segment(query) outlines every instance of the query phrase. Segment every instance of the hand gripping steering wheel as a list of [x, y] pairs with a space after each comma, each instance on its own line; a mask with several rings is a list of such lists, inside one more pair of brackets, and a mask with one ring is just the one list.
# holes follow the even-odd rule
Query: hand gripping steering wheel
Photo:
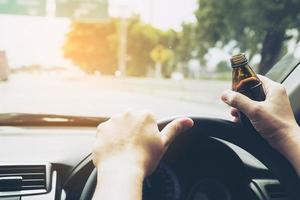
[[[270, 146], [258, 133], [253, 130], [248, 130], [232, 122], [226, 120], [207, 118], [195, 117], [191, 117], [194, 121], [194, 126], [187, 132], [177, 137], [172, 145], [176, 145], [176, 141], [184, 138], [185, 137], [195, 137], [200, 134], [204, 136], [219, 138], [234, 144], [242, 148], [254, 156], [264, 164], [273, 174], [279, 181], [286, 193], [289, 200], [300, 200], [300, 180], [297, 174], [291, 164], [279, 153]], [[80, 200], [91, 200], [96, 184], [97, 174], [95, 169], [89, 177], [85, 185], [81, 195]], [[167, 123], [171, 122], [174, 118], [163, 120], [158, 123], [159, 128], [162, 129]]]

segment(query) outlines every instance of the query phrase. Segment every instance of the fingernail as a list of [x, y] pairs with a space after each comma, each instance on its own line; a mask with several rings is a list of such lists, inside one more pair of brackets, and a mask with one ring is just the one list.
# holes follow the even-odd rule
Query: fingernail
[[183, 121], [181, 123], [181, 130], [182, 132], [186, 131], [191, 128], [194, 124], [193, 120], [189, 118], [185, 118], [187, 119], [183, 119]]
[[230, 96], [232, 93], [232, 91], [231, 90], [227, 90], [223, 92], [221, 96], [221, 99], [226, 103], [228, 103], [230, 98]]

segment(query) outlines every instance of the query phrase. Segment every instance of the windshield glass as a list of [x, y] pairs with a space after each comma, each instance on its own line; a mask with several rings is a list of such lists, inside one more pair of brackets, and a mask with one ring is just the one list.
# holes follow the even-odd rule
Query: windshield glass
[[66, 0], [0, 0], [0, 113], [57, 114], [87, 116], [108, 116], [131, 109], [149, 109], [159, 118], [175, 115], [195, 115], [229, 117], [229, 108], [220, 101], [220, 94], [223, 90], [231, 88], [231, 69], [229, 60], [232, 54], [245, 52], [252, 66], [256, 72], [264, 74], [286, 53], [299, 53], [300, 49], [296, 45], [299, 39], [299, 13], [300, 1], [291, 0], [281, 1], [267, 0], [263, 1], [255, 0], [238, 1], [234, 0]]

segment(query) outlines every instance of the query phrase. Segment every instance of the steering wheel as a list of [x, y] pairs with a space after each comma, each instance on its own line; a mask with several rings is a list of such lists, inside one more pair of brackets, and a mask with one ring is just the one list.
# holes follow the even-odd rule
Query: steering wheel
[[[199, 137], [199, 135], [218, 138], [234, 144], [242, 148], [254, 156], [264, 164], [273, 174], [279, 181], [286, 192], [289, 200], [298, 200], [300, 196], [300, 179], [292, 166], [282, 155], [275, 150], [254, 130], [249, 130], [238, 125], [230, 121], [218, 119], [195, 117], [191, 117], [194, 121], [194, 127], [177, 137], [171, 146], [176, 145], [176, 141], [183, 139], [186, 137]], [[81, 194], [80, 200], [91, 200], [93, 194], [95, 189], [97, 177], [95, 169], [91, 174], [88, 179]], [[173, 120], [174, 118], [159, 121], [158, 126], [160, 130], [167, 124]]]

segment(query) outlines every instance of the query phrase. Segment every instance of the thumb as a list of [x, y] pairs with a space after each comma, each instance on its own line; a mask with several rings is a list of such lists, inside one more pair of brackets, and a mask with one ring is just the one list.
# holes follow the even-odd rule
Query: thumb
[[252, 110], [254, 106], [258, 102], [256, 102], [252, 100], [246, 96], [240, 93], [229, 90], [227, 90], [223, 92], [221, 98], [225, 103], [239, 110], [249, 116], [252, 112]]
[[180, 118], [173, 121], [166, 125], [166, 127], [161, 131], [162, 137], [164, 144], [165, 147], [168, 147], [172, 142], [178, 134], [187, 130], [192, 127], [194, 123], [192, 119], [188, 118]]

